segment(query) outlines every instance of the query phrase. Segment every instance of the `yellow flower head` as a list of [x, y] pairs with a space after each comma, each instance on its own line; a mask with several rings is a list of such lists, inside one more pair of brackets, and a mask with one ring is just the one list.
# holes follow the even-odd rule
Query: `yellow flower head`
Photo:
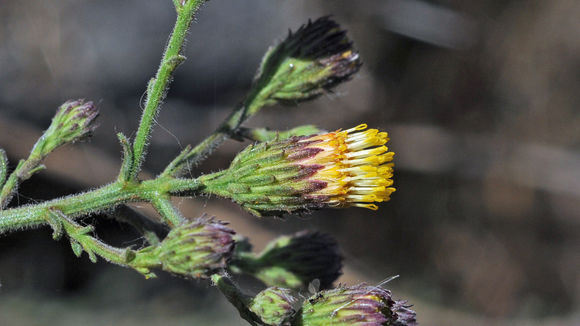
[[393, 160], [394, 153], [389, 151], [385, 145], [389, 140], [387, 132], [380, 132], [376, 129], [367, 129], [367, 124], [362, 124], [353, 128], [300, 139], [298, 143], [306, 145], [303, 151], [317, 153], [300, 161], [302, 165], [320, 166], [318, 170], [310, 179], [325, 186], [307, 195], [314, 198], [319, 196], [326, 197], [326, 202], [333, 206], [341, 207], [348, 206], [364, 207], [374, 210], [379, 209], [374, 202], [381, 202], [390, 200], [390, 196], [395, 190], [393, 186], [393, 163], [388, 163]]
[[395, 190], [392, 186], [394, 152], [389, 152], [385, 145], [389, 139], [386, 132], [380, 132], [376, 129], [367, 129], [366, 123], [352, 128], [318, 135], [295, 137], [250, 145], [234, 159], [229, 169], [203, 178], [206, 192], [231, 198], [243, 207], [256, 215], [280, 215], [285, 212], [300, 211], [328, 207], [341, 207], [356, 206], [376, 210], [378, 202], [388, 201]]

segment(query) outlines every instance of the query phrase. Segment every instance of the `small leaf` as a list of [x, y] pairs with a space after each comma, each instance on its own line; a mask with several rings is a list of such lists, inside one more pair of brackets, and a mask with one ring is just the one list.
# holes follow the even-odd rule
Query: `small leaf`
[[47, 216], [47, 221], [51, 228], [52, 228], [53, 232], [52, 236], [54, 240], [57, 240], [61, 238], [63, 234], [63, 227], [62, 223], [59, 219], [58, 214], [57, 216], [54, 212], [50, 212]]
[[71, 247], [76, 257], [80, 257], [83, 251], [83, 249], [80, 243], [75, 240], [71, 239], [70, 238]]
[[122, 133], [118, 133], [117, 136], [122, 147], [123, 151], [123, 159], [121, 168], [118, 179], [125, 181], [129, 181], [130, 175], [130, 171], [133, 164], [133, 154], [130, 142], [126, 136]]
[[97, 258], [94, 252], [91, 250], [87, 248], [85, 248], [85, 250], [87, 253], [91, 262], [94, 263], [98, 262], [97, 261]]
[[0, 190], [4, 184], [5, 183], [8, 169], [8, 160], [5, 151], [2, 149], [0, 149]]

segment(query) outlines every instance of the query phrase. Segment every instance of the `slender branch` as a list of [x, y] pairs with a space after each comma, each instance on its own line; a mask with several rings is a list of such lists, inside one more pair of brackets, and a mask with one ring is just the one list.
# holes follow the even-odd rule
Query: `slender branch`
[[21, 229], [41, 226], [47, 223], [46, 218], [47, 212], [56, 209], [72, 219], [113, 209], [119, 205], [131, 202], [151, 202], [157, 195], [187, 196], [201, 189], [203, 185], [200, 179], [188, 179], [158, 178], [153, 180], [132, 183], [116, 182], [91, 191], [37, 204], [23, 206], [0, 211], [0, 234]]
[[166, 93], [174, 71], [180, 63], [184, 61], [185, 57], [181, 55], [181, 51], [184, 45], [186, 35], [195, 14], [205, 0], [187, 0], [177, 11], [178, 15], [177, 20], [155, 77], [148, 89], [146, 104], [133, 145], [133, 152], [134, 158], [130, 175], [134, 180], [140, 171], [146, 153], [148, 141], [150, 136], [154, 120], [158, 113], [162, 101]]
[[87, 252], [91, 261], [96, 263], [98, 255], [107, 261], [122, 266], [132, 268], [141, 273], [147, 278], [156, 276], [148, 269], [161, 266], [159, 262], [149, 259], [135, 259], [137, 254], [136, 252], [128, 248], [119, 248], [108, 245], [90, 235], [93, 231], [93, 227], [89, 226], [83, 227], [59, 211], [49, 211], [50, 218], [54, 223], [58, 223], [62, 226], [57, 227], [63, 229], [69, 237], [74, 253], [79, 257], [83, 251]]
[[5, 208], [10, 202], [16, 192], [17, 192], [19, 184], [23, 181], [28, 179], [35, 173], [45, 168], [41, 163], [41, 159], [34, 157], [30, 157], [25, 160], [21, 160], [14, 171], [10, 175], [3, 186], [0, 191], [0, 210]]
[[238, 311], [241, 317], [247, 321], [252, 325], [260, 325], [259, 318], [256, 314], [249, 310], [248, 305], [251, 301], [251, 297], [243, 293], [239, 287], [232, 281], [228, 275], [224, 274], [215, 274], [211, 276], [212, 283], [213, 282], [226, 298]]
[[160, 195], [162, 196], [157, 196], [153, 198], [151, 202], [153, 206], [161, 216], [163, 218], [164, 222], [168, 224], [172, 228], [181, 224], [186, 220], [180, 213], [170, 200], [169, 196], [165, 195]]

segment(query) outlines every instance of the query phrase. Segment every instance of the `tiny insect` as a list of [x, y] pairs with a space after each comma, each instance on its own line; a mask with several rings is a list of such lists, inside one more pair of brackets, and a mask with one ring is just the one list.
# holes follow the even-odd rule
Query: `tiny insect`
[[319, 291], [320, 289], [320, 281], [319, 279], [315, 279], [309, 283], [308, 288], [308, 292], [309, 292], [311, 296], [308, 300], [309, 300], [310, 304], [314, 304], [323, 298], [323, 293]]

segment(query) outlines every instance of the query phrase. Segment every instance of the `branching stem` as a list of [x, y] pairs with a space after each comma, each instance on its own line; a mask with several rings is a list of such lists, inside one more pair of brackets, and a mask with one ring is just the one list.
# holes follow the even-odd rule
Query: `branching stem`
[[133, 153], [134, 157], [130, 174], [131, 179], [135, 179], [140, 171], [147, 149], [149, 139], [152, 129], [152, 125], [159, 111], [163, 99], [166, 93], [174, 71], [180, 63], [184, 61], [185, 57], [180, 54], [184, 45], [186, 35], [195, 14], [206, 0], [187, 0], [177, 7], [178, 3], [174, 1], [176, 6], [178, 15], [177, 20], [155, 77], [149, 87], [145, 106], [133, 145]]
[[167, 196], [192, 194], [204, 187], [199, 179], [160, 178], [138, 182], [116, 182], [91, 191], [32, 205], [28, 205], [0, 211], [0, 234], [21, 229], [35, 227], [46, 224], [46, 217], [49, 211], [57, 210], [72, 219], [113, 209], [119, 205], [130, 202], [152, 202], [159, 197], [163, 198]]

